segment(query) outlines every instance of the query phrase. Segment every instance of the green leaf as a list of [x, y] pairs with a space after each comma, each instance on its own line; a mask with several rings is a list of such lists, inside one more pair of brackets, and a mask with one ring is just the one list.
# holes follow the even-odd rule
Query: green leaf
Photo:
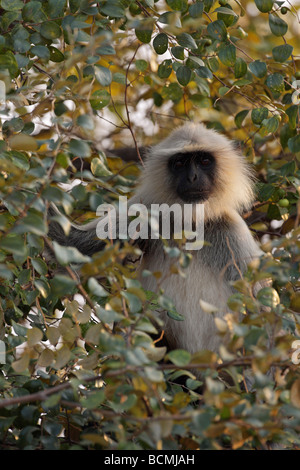
[[211, 71], [214, 73], [217, 71], [218, 71], [219, 67], [219, 62], [217, 58], [216, 57], [212, 57], [208, 59], [208, 65]]
[[94, 128], [94, 120], [90, 115], [86, 114], [81, 114], [83, 115], [78, 116], [77, 120], [77, 124], [81, 127], [87, 130], [93, 130]]
[[95, 70], [95, 76], [98, 82], [103, 86], [108, 86], [111, 84], [112, 80], [112, 75], [110, 70], [106, 67], [98, 65], [96, 65]]
[[90, 102], [91, 105], [94, 110], [98, 110], [102, 109], [107, 106], [110, 102], [111, 98], [110, 94], [105, 90], [96, 90], [92, 95]]
[[195, 70], [197, 74], [199, 77], [212, 79], [213, 78], [213, 74], [212, 73], [207, 67], [201, 67], [203, 66], [199, 67]]
[[217, 8], [215, 11], [217, 12], [217, 18], [218, 20], [222, 20], [224, 22], [225, 26], [229, 27], [230, 26], [236, 22], [238, 18], [238, 16], [233, 10], [231, 6], [230, 6], [228, 2], [225, 7], [222, 6]]
[[264, 119], [267, 119], [268, 115], [268, 109], [264, 107], [260, 107], [262, 108], [256, 108], [252, 110], [251, 115], [252, 122], [255, 124], [260, 125]]
[[184, 316], [178, 312], [177, 311], [171, 299], [165, 296], [165, 295], [161, 295], [157, 298], [157, 302], [159, 306], [166, 310], [169, 317], [177, 321], [182, 321], [184, 320]]
[[68, 265], [72, 263], [78, 263], [76, 264], [86, 263], [90, 261], [90, 257], [84, 255], [80, 252], [74, 247], [61, 246], [57, 242], [53, 241], [53, 246], [55, 254], [56, 257], [59, 263], [64, 266]]
[[260, 303], [261, 303], [265, 306], [274, 309], [280, 302], [279, 296], [277, 292], [274, 288], [270, 287], [265, 287], [261, 289], [260, 289], [258, 293], [257, 294], [257, 298]]
[[180, 46], [175, 46], [171, 48], [171, 52], [174, 57], [179, 60], [184, 60], [185, 57], [184, 52], [184, 48]]
[[30, 167], [29, 160], [26, 154], [24, 153], [13, 151], [15, 152], [11, 152], [11, 158], [13, 163], [19, 168], [21, 168], [21, 170], [25, 170], [25, 171], [29, 170]]
[[272, 32], [275, 36], [282, 36], [287, 33], [288, 27], [288, 26], [286, 22], [277, 16], [273, 15], [274, 14], [269, 14], [269, 25]]
[[284, 124], [281, 129], [280, 132], [280, 142], [284, 150], [288, 145], [288, 143], [289, 139], [295, 136], [296, 131], [289, 126], [289, 124]]
[[247, 72], [247, 64], [242, 58], [238, 57], [234, 65], [234, 72], [235, 78], [240, 78], [244, 76]]
[[1, 248], [8, 252], [21, 257], [26, 256], [27, 251], [24, 242], [23, 238], [19, 235], [13, 234], [8, 234], [6, 237], [1, 240], [0, 241], [0, 248]]
[[7, 69], [11, 77], [14, 78], [18, 75], [18, 71], [19, 71], [17, 62], [15, 56], [11, 51], [7, 51], [5, 54], [1, 53], [0, 56], [0, 70], [4, 71]]
[[38, 290], [41, 295], [45, 298], [47, 298], [50, 292], [50, 288], [48, 283], [43, 279], [39, 278], [41, 279], [35, 279], [34, 281], [34, 285]]
[[186, 65], [191, 68], [194, 69], [200, 67], [204, 67], [205, 65], [202, 59], [199, 57], [192, 55], [190, 56], [189, 56], [186, 62]]
[[252, 81], [248, 79], [244, 78], [240, 79], [234, 82], [233, 85], [239, 87], [248, 85], [252, 83]]
[[182, 367], [183, 367], [189, 364], [191, 360], [191, 354], [187, 351], [179, 349], [171, 351], [167, 354], [167, 357], [171, 362], [177, 366]]
[[211, 425], [213, 418], [211, 411], [210, 409], [209, 411], [205, 411], [198, 414], [198, 413], [194, 415], [193, 421], [197, 430], [202, 433]]
[[52, 18], [64, 17], [64, 11], [66, 3], [66, 0], [48, 0], [49, 8], [49, 16]]
[[218, 20], [212, 22], [208, 24], [207, 29], [208, 35], [215, 39], [222, 40], [223, 40], [227, 38], [227, 30], [225, 24], [222, 20]]
[[176, 38], [179, 45], [185, 48], [194, 49], [198, 48], [197, 47], [197, 45], [195, 41], [191, 35], [187, 33], [181, 33], [181, 34], [176, 37], [178, 38]]
[[176, 74], [176, 76], [178, 81], [182, 86], [186, 86], [189, 82], [191, 78], [191, 69], [185, 66], [181, 66], [177, 69]]
[[21, 10], [23, 8], [24, 4], [22, 1], [18, 0], [1, 0], [1, 6], [4, 10], [11, 11]]
[[160, 78], [164, 79], [169, 77], [173, 70], [172, 67], [172, 62], [170, 59], [166, 59], [160, 64], [158, 68], [158, 73], [157, 71], [159, 78]]
[[76, 156], [84, 158], [90, 157], [91, 153], [91, 150], [89, 145], [85, 142], [81, 140], [73, 139], [72, 138], [69, 144], [69, 148], [70, 152]]
[[275, 73], [270, 75], [269, 75], [266, 80], [266, 85], [270, 88], [272, 92], [279, 93], [283, 92], [284, 90], [284, 77], [279, 73]]
[[64, 55], [60, 50], [55, 47], [51, 46], [48, 46], [48, 47], [50, 54], [50, 60], [57, 63], [61, 62], [65, 59]]
[[114, 18], [121, 18], [125, 16], [125, 12], [123, 6], [122, 8], [121, 2], [114, 0], [108, 0], [110, 1], [106, 1], [104, 5], [100, 7], [101, 14]]
[[34, 210], [29, 210], [25, 218], [23, 219], [22, 224], [20, 224], [15, 227], [15, 232], [17, 233], [21, 233], [28, 232], [33, 233], [39, 236], [42, 236], [46, 234], [48, 229], [47, 225], [44, 219], [43, 215], [40, 214], [35, 212]]
[[254, 0], [257, 7], [261, 12], [265, 13], [271, 11], [273, 7], [273, 1], [275, 0]]
[[29, 34], [27, 30], [23, 27], [19, 26], [15, 28], [15, 32], [13, 36], [13, 41], [14, 49], [16, 52], [23, 53], [27, 52], [30, 48], [31, 47], [30, 43], [27, 39], [29, 38]]
[[121, 295], [126, 299], [131, 313], [137, 313], [141, 311], [142, 307], [142, 303], [140, 299], [134, 294], [129, 292], [121, 292]]
[[218, 91], [220, 95], [220, 96], [224, 96], [228, 91], [229, 93], [230, 88], [225, 86], [221, 86], [223, 87], [220, 87]]
[[235, 117], [235, 123], [238, 128], [241, 128], [244, 120], [248, 114], [249, 112], [249, 110], [241, 110]]
[[37, 56], [42, 59], [47, 60], [51, 59], [50, 58], [50, 53], [49, 49], [45, 46], [39, 45], [35, 46], [34, 45], [31, 49], [31, 53]]
[[230, 44], [231, 45], [227, 45], [221, 48], [218, 54], [218, 56], [221, 62], [225, 65], [229, 67], [234, 65], [236, 60], [236, 48], [235, 46]]
[[46, 275], [48, 270], [47, 265], [42, 259], [38, 258], [31, 260], [32, 265], [37, 272], [42, 275]]
[[169, 5], [172, 10], [177, 11], [181, 11], [186, 10], [187, 6], [187, 1], [185, 0], [166, 0], [167, 4]]
[[42, 5], [40, 1], [31, 0], [31, 1], [25, 4], [22, 10], [22, 17], [24, 21], [29, 22], [43, 22], [47, 20], [47, 17], [45, 13], [42, 9]]
[[145, 373], [148, 379], [152, 382], [158, 383], [160, 382], [164, 382], [165, 380], [164, 376], [162, 372], [162, 371], [155, 369], [157, 368], [151, 367], [145, 367]]
[[189, 15], [193, 18], [198, 18], [202, 16], [204, 7], [204, 3], [201, 1], [197, 1], [197, 2], [189, 6]]
[[124, 85], [126, 85], [126, 75], [120, 72], [117, 72], [113, 74], [112, 79], [113, 82], [118, 83]]
[[52, 21], [43, 22], [40, 28], [40, 34], [45, 38], [51, 40], [58, 38], [61, 36], [62, 32], [60, 27], [56, 22]]
[[278, 46], [273, 48], [272, 53], [274, 60], [281, 63], [285, 62], [290, 56], [292, 54], [293, 48], [292, 46], [288, 44], [283, 44], [285, 45]]
[[137, 70], [141, 72], [145, 72], [147, 70], [148, 66], [148, 62], [142, 59], [139, 59], [135, 61], [135, 65]]
[[148, 43], [151, 41], [153, 29], [135, 29], [135, 33], [138, 39], [143, 43]]
[[297, 135], [291, 138], [289, 138], [288, 143], [288, 147], [292, 153], [296, 153], [300, 152], [300, 134]]
[[81, 398], [80, 403], [84, 408], [89, 409], [95, 409], [99, 407], [105, 400], [105, 394], [104, 390], [100, 390], [98, 391], [94, 391], [83, 398]]
[[178, 103], [182, 98], [183, 94], [183, 91], [181, 87], [176, 83], [172, 83], [167, 86], [164, 86], [161, 93], [163, 98], [166, 99], [172, 100], [174, 103]]
[[267, 67], [266, 63], [258, 60], [254, 60], [256, 61], [250, 63], [248, 66], [249, 69], [251, 73], [255, 75], [256, 77], [261, 78], [265, 76], [267, 72]]
[[158, 21], [163, 24], [167, 24], [173, 26], [177, 28], [181, 28], [182, 26], [179, 16], [176, 12], [172, 12], [168, 11], [163, 13], [159, 16]]
[[24, 128], [24, 124], [23, 120], [19, 117], [20, 118], [13, 118], [4, 122], [2, 126], [2, 131], [9, 134], [11, 132], [20, 132]]
[[274, 133], [277, 131], [279, 124], [279, 119], [275, 116], [271, 117], [262, 121], [262, 126], [260, 131], [261, 135], [266, 135], [270, 133]]
[[111, 44], [106, 44], [96, 49], [96, 53], [101, 56], [104, 55], [115, 55], [116, 53], [115, 49], [114, 48]]
[[291, 105], [286, 111], [287, 116], [288, 114], [289, 120], [289, 125], [291, 129], [296, 129], [298, 113], [299, 111], [299, 107], [296, 105]]
[[167, 51], [168, 47], [168, 36], [164, 33], [160, 33], [154, 38], [153, 43], [154, 50], [155, 50], [157, 54], [163, 54]]
[[225, 7], [219, 7], [215, 9], [214, 12], [218, 12], [222, 13], [226, 15], [235, 16], [237, 17], [238, 16], [231, 8]]
[[271, 184], [260, 183], [259, 186], [258, 199], [265, 202], [269, 200], [272, 196], [274, 193], [276, 188]]
[[88, 281], [88, 287], [90, 292], [97, 297], [106, 297], [109, 295], [107, 291], [103, 288], [101, 284], [99, 284], [97, 280], [95, 278], [91, 277]]

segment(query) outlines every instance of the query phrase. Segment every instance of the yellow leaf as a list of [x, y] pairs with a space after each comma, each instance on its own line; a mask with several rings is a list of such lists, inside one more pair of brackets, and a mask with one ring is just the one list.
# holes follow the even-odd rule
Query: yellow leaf
[[44, 349], [41, 354], [38, 361], [38, 365], [44, 367], [50, 366], [53, 362], [55, 357], [54, 354], [54, 352], [49, 349]]
[[56, 369], [60, 369], [66, 365], [69, 360], [71, 356], [71, 353], [68, 347], [66, 346], [64, 346], [56, 352], [56, 358], [54, 366]]
[[291, 400], [292, 403], [295, 407], [300, 408], [300, 379], [297, 379], [293, 384], [291, 388], [290, 394]]
[[27, 341], [29, 346], [31, 347], [38, 343], [42, 340], [43, 336], [43, 332], [38, 328], [34, 327], [30, 329], [28, 329], [27, 334]]
[[53, 327], [49, 327], [46, 332], [47, 337], [52, 345], [56, 346], [56, 344], [57, 344], [61, 334], [58, 328]]
[[13, 135], [9, 140], [9, 144], [10, 148], [14, 150], [27, 151], [36, 151], [38, 148], [38, 144], [36, 140], [31, 136], [24, 134], [20, 133], [20, 134]]
[[12, 363], [12, 366], [15, 371], [15, 372], [20, 373], [24, 372], [28, 367], [30, 358], [28, 353], [26, 351], [21, 357], [21, 358], [17, 360]]

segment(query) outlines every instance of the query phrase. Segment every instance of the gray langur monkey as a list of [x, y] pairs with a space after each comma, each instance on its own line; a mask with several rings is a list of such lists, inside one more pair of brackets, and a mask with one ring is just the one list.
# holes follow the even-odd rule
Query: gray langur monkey
[[[204, 245], [200, 250], [192, 251], [190, 265], [184, 270], [185, 277], [175, 274], [168, 275], [171, 263], [166, 254], [161, 240], [150, 241], [143, 254], [139, 269], [140, 274], [146, 269], [152, 272], [162, 271], [162, 281], [160, 285], [165, 295], [172, 300], [178, 312], [184, 316], [184, 321], [175, 321], [164, 313], [159, 313], [164, 322], [164, 334], [170, 349], [178, 348], [187, 350], [193, 353], [199, 350], [206, 349], [217, 351], [220, 343], [213, 316], [203, 310], [203, 301], [215, 306], [219, 318], [229, 311], [227, 304], [228, 297], [234, 293], [233, 284], [246, 269], [249, 262], [262, 254], [240, 214], [251, 207], [253, 200], [253, 175], [244, 158], [227, 138], [213, 130], [207, 128], [202, 124], [189, 123], [175, 130], [163, 141], [149, 150], [135, 194], [127, 205], [141, 203], [148, 207], [152, 204], [204, 204]], [[82, 253], [90, 255], [103, 249], [104, 243], [96, 237], [97, 220], [85, 226], [73, 226], [69, 236], [65, 238], [58, 224], [50, 224], [49, 236], [63, 245], [76, 246]], [[146, 290], [157, 291], [157, 283], [154, 276], [140, 277], [140, 281]]]

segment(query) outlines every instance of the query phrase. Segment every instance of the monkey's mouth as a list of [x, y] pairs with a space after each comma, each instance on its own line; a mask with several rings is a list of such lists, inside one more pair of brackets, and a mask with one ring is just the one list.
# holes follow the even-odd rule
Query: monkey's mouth
[[205, 201], [208, 197], [209, 195], [208, 191], [188, 191], [180, 193], [180, 196], [184, 202], [188, 203]]

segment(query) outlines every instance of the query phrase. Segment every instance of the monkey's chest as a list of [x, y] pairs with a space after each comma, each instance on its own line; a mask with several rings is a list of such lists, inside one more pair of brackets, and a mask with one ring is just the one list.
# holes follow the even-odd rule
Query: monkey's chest
[[184, 271], [184, 276], [170, 273], [171, 261], [165, 258], [161, 250], [153, 255], [144, 259], [141, 270], [146, 269], [154, 273], [161, 273], [161, 277], [149, 276], [145, 277], [140, 276], [143, 287], [154, 292], [158, 292], [163, 288], [164, 295], [171, 299], [177, 311], [184, 316], [184, 321], [177, 321], [169, 317], [166, 312], [158, 312], [164, 321], [164, 326], [168, 341], [172, 348], [183, 348], [193, 352], [202, 349], [216, 350], [219, 343], [214, 320], [214, 316], [201, 308], [200, 303], [203, 301], [214, 306], [218, 311], [217, 315], [222, 316], [228, 311], [227, 300], [232, 293], [232, 288], [222, 277], [222, 273], [204, 264], [199, 255], [193, 256], [189, 266]]

